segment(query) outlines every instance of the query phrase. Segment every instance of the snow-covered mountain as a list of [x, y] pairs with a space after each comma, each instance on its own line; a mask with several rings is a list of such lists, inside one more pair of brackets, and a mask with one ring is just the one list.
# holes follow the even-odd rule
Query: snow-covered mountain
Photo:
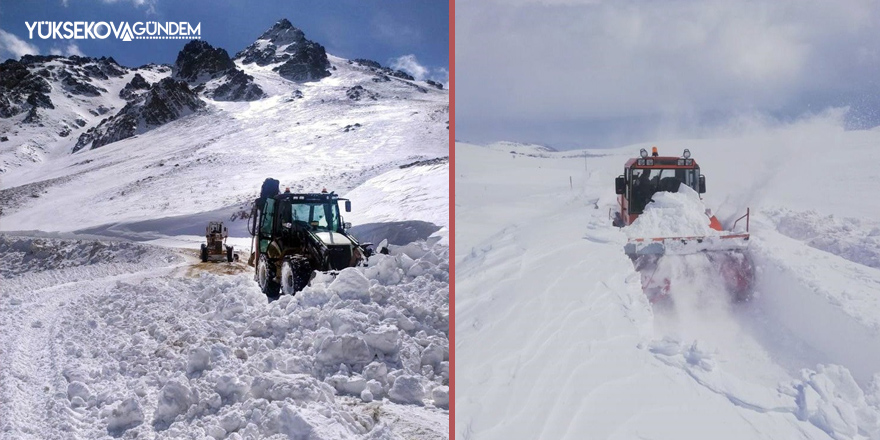
[[[835, 118], [820, 118], [779, 129], [722, 139], [666, 141], [607, 150], [547, 153], [547, 157], [524, 157], [465, 143], [456, 144], [456, 435], [464, 439], [491, 438], [771, 438], [850, 439], [880, 438], [880, 271], [878, 260], [880, 204], [869, 195], [877, 183], [871, 170], [880, 158], [880, 131], [844, 131]], [[677, 257], [680, 264], [671, 286], [672, 303], [651, 306], [641, 288], [641, 277], [623, 251], [628, 233], [612, 226], [609, 213], [617, 207], [614, 184], [626, 160], [655, 144], [663, 155], [678, 156], [688, 147], [708, 180], [703, 200], [726, 226], [751, 207], [749, 254], [757, 271], [752, 300], [734, 304], [696, 256]]]
[[547, 146], [536, 144], [519, 143], [515, 142], [502, 141], [500, 142], [496, 142], [488, 145], [485, 147], [498, 151], [508, 152], [511, 154], [517, 154], [531, 156], [539, 156], [549, 152], [557, 152], [554, 148]]
[[[173, 65], [121, 66], [111, 58], [28, 56], [0, 64], [0, 328], [0, 438], [313, 438], [432, 439], [449, 438], [449, 327], [448, 158], [449, 94], [439, 84], [419, 81], [369, 60], [348, 60], [331, 55], [284, 19], [235, 56], [202, 40], [186, 43]], [[276, 178], [293, 191], [333, 191], [350, 197], [354, 209], [344, 219], [354, 223], [353, 235], [371, 240], [389, 239], [389, 253], [372, 256], [366, 266], [345, 269], [336, 275], [320, 273], [298, 295], [269, 303], [253, 279], [253, 268], [240, 263], [200, 264], [192, 249], [203, 243], [207, 221], [224, 221], [231, 233], [229, 241], [246, 261], [250, 242], [244, 220], [266, 177]]]
[[[352, 61], [329, 55], [286, 20], [280, 21], [234, 58], [202, 41], [189, 42], [182, 50], [174, 66], [154, 65], [126, 69], [109, 58], [24, 57], [19, 61], [7, 60], [0, 71], [4, 117], [0, 118], [0, 176], [2, 180], [0, 230], [70, 231], [99, 225], [221, 210], [231, 214], [253, 199], [264, 177], [276, 177], [293, 190], [347, 192], [369, 179], [408, 163], [448, 156], [448, 91], [414, 80], [368, 60]], [[65, 222], [51, 218], [54, 212], [66, 212]]]

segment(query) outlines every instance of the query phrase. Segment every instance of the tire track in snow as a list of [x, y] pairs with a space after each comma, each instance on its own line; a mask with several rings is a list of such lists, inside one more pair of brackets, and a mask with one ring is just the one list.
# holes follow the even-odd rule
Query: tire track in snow
[[[22, 305], [24, 310], [19, 310], [13, 318], [15, 322], [7, 323], [0, 339], [4, 367], [0, 372], [0, 385], [10, 385], [0, 389], [0, 430], [5, 433], [13, 433], [17, 437], [23, 435], [39, 438], [40, 433], [32, 430], [33, 426], [54, 426], [56, 432], [63, 431], [69, 432], [79, 430], [78, 413], [66, 404], [67, 398], [66, 380], [56, 361], [60, 354], [55, 342], [66, 321], [58, 321], [59, 310], [71, 302], [85, 295], [106, 295], [108, 285], [118, 281], [129, 281], [151, 277], [168, 275], [190, 263], [186, 262], [158, 268], [151, 267], [137, 272], [117, 274], [86, 280], [79, 280], [37, 289], [31, 292], [32, 301]], [[49, 417], [53, 405], [64, 404], [67, 420], [59, 420]], [[114, 269], [103, 268], [93, 271], [97, 273], [111, 273]], [[77, 271], [75, 275], [81, 275], [83, 271]], [[39, 422], [34, 422], [34, 417], [39, 418]]]

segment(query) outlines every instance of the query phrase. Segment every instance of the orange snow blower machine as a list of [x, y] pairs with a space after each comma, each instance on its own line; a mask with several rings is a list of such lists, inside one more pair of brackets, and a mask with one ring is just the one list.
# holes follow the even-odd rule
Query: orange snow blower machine
[[[718, 271], [724, 286], [736, 301], [747, 301], [750, 297], [754, 273], [752, 263], [746, 252], [749, 240], [749, 208], [743, 216], [736, 219], [728, 230], [724, 229], [720, 221], [707, 208], [706, 213], [709, 228], [719, 231], [719, 235], [703, 236], [653, 237], [629, 238], [624, 250], [642, 276], [642, 288], [652, 303], [669, 297], [672, 286], [671, 275], [658, 270], [664, 257], [702, 253]], [[681, 157], [659, 156], [655, 146], [650, 156], [645, 149], [640, 149], [640, 157], [630, 159], [625, 163], [624, 174], [615, 179], [615, 188], [618, 199], [619, 210], [611, 214], [613, 225], [622, 228], [633, 224], [658, 192], [677, 192], [683, 184], [700, 194], [706, 193], [706, 181], [696, 161], [692, 158], [689, 150], [685, 149]], [[744, 220], [745, 230], [736, 230], [740, 220]]]

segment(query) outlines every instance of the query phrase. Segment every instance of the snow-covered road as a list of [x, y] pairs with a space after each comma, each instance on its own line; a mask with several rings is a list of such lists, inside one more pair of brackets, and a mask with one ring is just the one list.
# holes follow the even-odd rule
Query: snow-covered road
[[[622, 250], [627, 235], [610, 225], [608, 210], [615, 205], [613, 183], [627, 157], [637, 154], [639, 147], [584, 152], [549, 153], [529, 147], [481, 147], [458, 143], [456, 149], [456, 271], [457, 434], [463, 438], [880, 438], [880, 373], [879, 270], [871, 264], [877, 253], [863, 243], [876, 235], [876, 224], [850, 216], [869, 216], [878, 205], [808, 182], [797, 189], [784, 176], [818, 166], [808, 158], [836, 144], [835, 163], [848, 156], [847, 170], [880, 155], [855, 156], [880, 135], [809, 126], [749, 139], [674, 142], [666, 148], [690, 148], [708, 178], [707, 204], [725, 220], [751, 205], [753, 214], [750, 253], [758, 270], [753, 300], [732, 305], [699, 256], [679, 257], [673, 305], [652, 307], [641, 290], [640, 276]], [[794, 139], [800, 141], [809, 133], [813, 140], [798, 144], [805, 154], [775, 165], [769, 152], [765, 172], [743, 173], [772, 144], [784, 152]], [[729, 144], [740, 144], [736, 157], [723, 154]], [[838, 239], [828, 242], [817, 231], [831, 231]], [[826, 216], [839, 208], [845, 217], [829, 220]], [[859, 180], [847, 172], [847, 184], [862, 185]], [[839, 194], [831, 203], [822, 203], [829, 193]]]
[[448, 434], [448, 250], [445, 245], [411, 244], [371, 260], [371, 267], [346, 269], [337, 277], [319, 277], [301, 294], [268, 304], [244, 264], [198, 264], [188, 252], [126, 242], [18, 237], [0, 235], [0, 253], [4, 254], [0, 292], [0, 396], [0, 438], [99, 438], [140, 435], [228, 438], [445, 438]]

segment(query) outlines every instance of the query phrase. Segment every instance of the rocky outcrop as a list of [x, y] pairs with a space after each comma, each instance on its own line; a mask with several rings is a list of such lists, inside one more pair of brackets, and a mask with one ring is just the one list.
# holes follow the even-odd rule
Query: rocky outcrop
[[147, 92], [128, 104], [115, 115], [104, 120], [97, 126], [80, 135], [74, 148], [74, 152], [84, 149], [94, 149], [138, 134], [180, 118], [184, 116], [205, 109], [205, 104], [189, 87], [185, 82], [175, 80], [171, 78], [165, 78], [157, 83], [153, 84]]
[[208, 88], [204, 85], [209, 81], [216, 81], [221, 84], [204, 94], [217, 101], [251, 101], [260, 99], [266, 95], [260, 86], [255, 83], [253, 77], [238, 69], [225, 50], [221, 48], [215, 48], [205, 41], [193, 40], [180, 51], [174, 66], [173, 77], [186, 81], [200, 92]]
[[376, 100], [379, 96], [378, 94], [363, 87], [359, 85], [357, 85], [346, 90], [346, 94], [349, 99], [353, 100], [358, 101], [362, 99], [367, 99]]
[[359, 58], [350, 61], [350, 62], [367, 68], [378, 76], [372, 80], [375, 82], [382, 82], [391, 80], [387, 76], [413, 81], [414, 77], [401, 70], [395, 70], [388, 67], [384, 67], [378, 62], [372, 60]]
[[215, 48], [205, 41], [201, 40], [193, 40], [187, 43], [179, 53], [173, 68], [173, 76], [191, 84], [204, 82], [224, 75], [229, 71], [235, 69], [235, 64], [230, 58], [226, 50], [219, 48]]
[[124, 99], [129, 100], [133, 99], [138, 96], [141, 92], [150, 88], [150, 84], [138, 73], [135, 73], [131, 81], [119, 92], [119, 96]]
[[286, 19], [282, 19], [258, 38], [255, 42], [235, 56], [245, 64], [255, 63], [260, 66], [282, 63], [272, 69], [283, 77], [292, 81], [300, 82], [315, 81], [330, 76], [330, 64], [323, 46], [306, 38], [303, 31], [295, 27]]
[[431, 80], [427, 80], [426, 83], [440, 90], [442, 90], [444, 89], [444, 85], [443, 84], [436, 81]]
[[76, 95], [93, 97], [98, 96], [107, 91], [105, 88], [95, 86], [89, 83], [90, 79], [88, 77], [84, 77], [74, 74], [67, 70], [63, 70], [59, 75], [62, 80], [61, 82], [65, 90], [71, 94]]
[[226, 75], [226, 81], [219, 86], [211, 93], [211, 97], [215, 100], [220, 101], [254, 101], [262, 98], [266, 95], [261, 88], [253, 82], [253, 77], [238, 69], [236, 69]]
[[[0, 65], [0, 117], [8, 118], [29, 110], [33, 108], [33, 104], [27, 103], [32, 94], [38, 93], [44, 96], [52, 90], [49, 83], [43, 76], [32, 73], [24, 63], [10, 59]], [[46, 97], [50, 106], [52, 102]]]
[[29, 104], [34, 107], [37, 107], [50, 109], [54, 109], [55, 107], [48, 96], [43, 93], [39, 92], [32, 92], [28, 97], [26, 101]]
[[363, 66], [370, 67], [377, 69], [382, 69], [382, 68], [381, 64], [375, 61], [367, 59], [359, 58], [352, 60], [353, 62]]

